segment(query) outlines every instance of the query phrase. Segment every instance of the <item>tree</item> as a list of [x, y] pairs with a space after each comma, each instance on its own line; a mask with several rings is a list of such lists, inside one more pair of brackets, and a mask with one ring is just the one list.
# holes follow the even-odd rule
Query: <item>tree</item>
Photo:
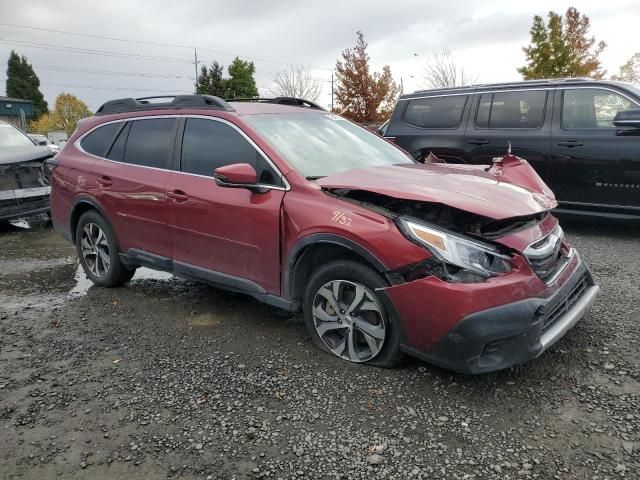
[[48, 111], [48, 105], [39, 89], [40, 82], [32, 67], [27, 61], [25, 56], [19, 56], [16, 52], [12, 50], [7, 63], [6, 95], [10, 97], [29, 100], [33, 101], [34, 113], [37, 118]]
[[301, 66], [291, 66], [289, 70], [284, 70], [276, 73], [273, 80], [275, 87], [273, 91], [274, 96], [282, 96], [307, 99], [313, 102], [317, 102], [319, 98], [322, 88], [321, 82], [312, 76], [310, 72], [306, 70]]
[[342, 52], [342, 60], [337, 60], [336, 69], [337, 84], [335, 92], [335, 97], [338, 105], [337, 112], [357, 122], [378, 122], [387, 118], [393, 110], [397, 96], [400, 92], [399, 86], [394, 82], [389, 66], [384, 66], [381, 73], [375, 72], [371, 75], [369, 65], [369, 57], [366, 51], [367, 45], [362, 32], [358, 31], [356, 46], [352, 49], [347, 49]]
[[441, 88], [454, 87], [468, 85], [476, 81], [477, 77], [467, 74], [462, 66], [457, 64], [450, 50], [445, 49], [435, 54], [430, 55], [422, 75], [431, 88]]
[[638, 84], [640, 85], [640, 52], [633, 55], [626, 63], [619, 68], [619, 74], [611, 76], [613, 80], [623, 81]]
[[87, 105], [76, 97], [68, 93], [61, 93], [56, 99], [53, 111], [43, 114], [35, 121], [31, 122], [30, 129], [35, 132], [46, 133], [52, 131], [65, 131], [70, 134], [74, 131], [79, 120], [92, 115], [92, 112], [88, 109]]
[[254, 78], [255, 68], [254, 62], [244, 61], [236, 57], [228, 68], [229, 77], [225, 82], [225, 96], [229, 98], [251, 98], [259, 96], [258, 91]]
[[569, 7], [564, 16], [550, 10], [547, 23], [539, 16], [535, 16], [531, 30], [531, 44], [523, 49], [528, 64], [517, 70], [525, 79], [555, 78], [562, 77], [589, 77], [599, 79], [603, 78], [606, 72], [601, 67], [599, 56], [607, 45], [602, 41], [596, 43], [595, 36], [589, 36], [590, 20], [586, 15], [582, 15], [575, 7]]
[[224, 97], [226, 93], [226, 81], [223, 77], [223, 66], [216, 61], [213, 61], [210, 67], [203, 65], [202, 67], [196, 83], [196, 94], [203, 94], [214, 95]]

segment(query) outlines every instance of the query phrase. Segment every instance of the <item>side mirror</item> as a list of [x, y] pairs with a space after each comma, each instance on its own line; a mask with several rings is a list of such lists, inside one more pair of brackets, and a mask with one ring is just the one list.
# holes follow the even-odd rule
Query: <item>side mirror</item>
[[632, 109], [618, 112], [615, 116], [613, 120], [614, 126], [619, 127], [631, 127], [640, 128], [640, 109]]
[[257, 173], [253, 166], [247, 163], [237, 163], [215, 168], [213, 176], [217, 184], [223, 187], [236, 188], [247, 188], [251, 189], [257, 185]]
[[48, 142], [45, 140], [41, 140], [43, 141], [39, 141], [38, 144], [40, 146], [47, 146]]

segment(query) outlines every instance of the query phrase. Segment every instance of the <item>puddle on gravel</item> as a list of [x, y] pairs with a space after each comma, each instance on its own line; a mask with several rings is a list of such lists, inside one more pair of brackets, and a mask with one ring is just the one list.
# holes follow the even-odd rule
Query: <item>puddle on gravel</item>
[[[174, 278], [172, 273], [154, 270], [143, 267], [139, 267], [130, 283], [132, 286], [148, 280], [153, 280], [166, 281]], [[94, 285], [92, 281], [88, 279], [82, 268], [82, 266], [78, 265], [74, 278], [75, 286], [69, 291], [69, 295], [73, 297], [78, 297], [85, 296]]]

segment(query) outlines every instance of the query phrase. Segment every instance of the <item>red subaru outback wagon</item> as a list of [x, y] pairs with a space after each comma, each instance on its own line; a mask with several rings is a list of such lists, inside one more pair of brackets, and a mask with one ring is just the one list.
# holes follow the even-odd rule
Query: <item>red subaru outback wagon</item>
[[348, 361], [391, 367], [406, 353], [462, 373], [479, 373], [505, 368], [535, 358], [565, 334], [593, 304], [599, 290], [577, 252], [567, 242], [556, 218], [549, 211], [556, 206], [554, 196], [525, 161], [509, 154], [489, 166], [417, 164], [401, 149], [363, 128], [305, 101], [290, 98], [228, 103], [214, 96], [190, 96], [116, 100], [105, 103], [93, 117], [84, 120], [53, 162], [51, 208], [54, 228], [75, 245], [86, 275], [100, 287], [124, 285], [142, 265], [249, 295], [263, 302], [292, 311], [302, 310], [310, 336], [318, 347]]

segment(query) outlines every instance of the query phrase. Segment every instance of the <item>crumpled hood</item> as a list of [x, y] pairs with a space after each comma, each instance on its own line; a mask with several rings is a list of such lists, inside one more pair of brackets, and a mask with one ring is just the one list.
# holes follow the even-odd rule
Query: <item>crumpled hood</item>
[[518, 185], [503, 177], [493, 175], [485, 171], [486, 166], [447, 164], [412, 164], [404, 165], [383, 166], [352, 170], [318, 179], [317, 183], [325, 189], [363, 190], [402, 199], [444, 204], [448, 206], [497, 220], [532, 215], [549, 210], [557, 206], [555, 199], [544, 192]]
[[8, 164], [28, 161], [37, 160], [44, 160], [53, 156], [51, 150], [45, 146], [37, 146], [14, 147], [0, 147], [0, 164]]

